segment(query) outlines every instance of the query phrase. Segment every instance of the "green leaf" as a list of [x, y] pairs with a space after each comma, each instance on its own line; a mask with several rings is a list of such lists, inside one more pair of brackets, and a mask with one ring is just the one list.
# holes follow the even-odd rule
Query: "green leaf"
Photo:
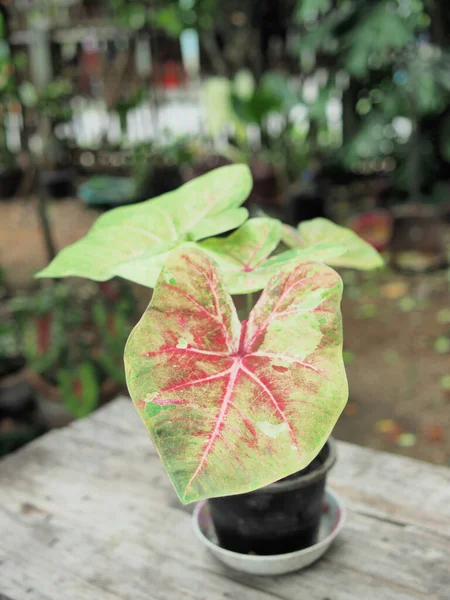
[[279, 108], [283, 113], [288, 111], [299, 102], [299, 95], [297, 87], [291, 77], [280, 71], [267, 71], [262, 78], [259, 85], [269, 93], [273, 94], [278, 100], [279, 104]]
[[341, 28], [346, 26], [347, 21], [353, 18], [356, 7], [353, 3], [344, 2], [326, 15], [321, 17], [319, 21], [314, 23], [314, 27], [308, 28], [302, 35], [300, 41], [300, 53], [316, 53], [320, 50], [331, 51], [335, 55], [338, 44], [338, 40], [342, 40]]
[[238, 227], [247, 219], [248, 211], [240, 206], [250, 193], [252, 182], [250, 171], [246, 165], [233, 165], [219, 168], [182, 186], [178, 190], [133, 206], [122, 207], [109, 211], [100, 217], [85, 237], [61, 251], [58, 255], [37, 277], [57, 277], [76, 276], [85, 277], [98, 281], [104, 281], [118, 275], [145, 286], [153, 287], [165, 259], [165, 253], [188, 240], [196, 241]]
[[214, 259], [221, 269], [229, 292], [234, 295], [245, 294], [261, 290], [278, 271], [289, 262], [294, 260], [306, 262], [324, 262], [329, 258], [347, 252], [344, 247], [331, 244], [320, 244], [308, 249], [296, 248], [268, 258], [280, 243], [283, 229], [282, 223], [276, 219], [266, 218], [253, 218], [248, 221], [237, 230], [225, 238], [213, 238], [201, 243], [201, 247]]
[[175, 5], [170, 5], [158, 9], [155, 14], [154, 21], [157, 26], [165, 31], [170, 36], [174, 38], [178, 38], [185, 27], [182, 17], [181, 9]]
[[282, 240], [285, 245], [289, 248], [295, 248], [302, 244], [302, 240], [298, 233], [297, 229], [289, 225], [283, 224], [282, 229]]
[[441, 112], [446, 107], [450, 88], [450, 70], [449, 66], [450, 55], [439, 47], [426, 43], [421, 43], [416, 52], [409, 52], [405, 58], [405, 73], [406, 81], [397, 87], [399, 94], [405, 98], [406, 102], [413, 100], [415, 105], [415, 110], [422, 116]]
[[329, 11], [332, 5], [331, 0], [301, 0], [298, 4], [296, 9], [295, 18], [297, 21], [302, 23], [307, 22], [316, 22], [321, 15]]
[[260, 290], [265, 286], [275, 271], [267, 267], [267, 258], [278, 245], [281, 239], [282, 224], [279, 220], [268, 218], [255, 218], [250, 220], [226, 238], [213, 238], [201, 243], [201, 248], [210, 254], [220, 267], [225, 277], [225, 281], [230, 293], [235, 294], [247, 293]]
[[415, 18], [406, 18], [401, 15], [394, 3], [389, 0], [385, 0], [375, 4], [371, 9], [362, 8], [363, 14], [359, 20], [343, 38], [343, 46], [347, 49], [345, 64], [347, 70], [356, 77], [363, 77], [370, 71], [371, 65], [375, 59], [379, 68], [392, 61], [392, 53], [401, 50], [413, 41], [416, 24]]
[[100, 397], [100, 390], [94, 365], [89, 362], [85, 362], [73, 369], [60, 369], [57, 375], [58, 383], [63, 403], [75, 418], [81, 418], [86, 416], [92, 412], [98, 405]]
[[281, 268], [271, 280], [245, 323], [240, 324], [235, 308], [219, 271], [207, 254], [198, 248], [184, 246], [171, 253], [160, 275], [150, 305], [129, 338], [125, 351], [125, 363], [128, 388], [138, 412], [151, 435], [164, 465], [182, 502], [251, 491], [289, 475], [307, 466], [322, 448], [347, 400], [348, 390], [342, 356], [342, 325], [339, 305], [342, 293], [342, 283], [337, 273], [325, 265], [296, 262]]
[[332, 266], [348, 267], [363, 270], [369, 270], [381, 267], [384, 263], [379, 253], [369, 244], [362, 239], [350, 229], [340, 226], [324, 218], [317, 218], [312, 220], [300, 223], [296, 233], [292, 231], [292, 228], [285, 228], [283, 235], [283, 240], [286, 245], [312, 249], [316, 245], [322, 243], [335, 244], [346, 249], [346, 254], [341, 254], [335, 257], [328, 258], [323, 261]]

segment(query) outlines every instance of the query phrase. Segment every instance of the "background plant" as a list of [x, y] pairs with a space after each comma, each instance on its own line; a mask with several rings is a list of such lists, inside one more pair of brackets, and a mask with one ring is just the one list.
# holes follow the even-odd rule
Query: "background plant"
[[58, 389], [63, 403], [75, 417], [85, 416], [97, 406], [101, 398], [101, 385], [107, 378], [120, 386], [124, 384], [122, 361], [123, 349], [135, 318], [135, 300], [126, 282], [109, 282], [107, 287], [100, 288], [89, 286], [75, 293], [72, 287], [62, 283], [44, 288], [34, 294], [14, 297], [10, 302], [9, 308], [13, 318], [12, 322], [18, 333], [16, 337], [17, 348], [24, 357], [28, 369], [44, 378], [47, 382]]

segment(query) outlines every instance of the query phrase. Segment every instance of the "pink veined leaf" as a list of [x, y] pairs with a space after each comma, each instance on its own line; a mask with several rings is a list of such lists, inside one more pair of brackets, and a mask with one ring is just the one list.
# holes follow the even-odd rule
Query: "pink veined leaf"
[[211, 238], [201, 243], [201, 248], [211, 255], [211, 258], [217, 262], [224, 276], [227, 287], [231, 294], [241, 294], [260, 290], [265, 286], [277, 268], [277, 264], [271, 270], [268, 257], [278, 245], [281, 239], [282, 225], [280, 221], [270, 218], [254, 218], [249, 220], [227, 237], [217, 238]]
[[297, 260], [304, 262], [325, 262], [329, 259], [346, 252], [345, 248], [336, 244], [317, 244], [305, 249], [299, 247], [270, 256], [279, 244], [284, 227], [280, 221], [270, 218], [252, 218], [227, 237], [215, 238], [208, 239], [200, 244], [201, 249], [206, 251], [217, 263], [223, 275], [228, 290], [231, 294], [236, 295], [258, 291], [264, 288], [273, 276], [290, 261]]
[[188, 245], [171, 252], [157, 283], [151, 303], [129, 338], [125, 352], [127, 383], [136, 407], [154, 441], [160, 456], [182, 502], [187, 503], [203, 498], [247, 492], [261, 487], [306, 467], [322, 448], [347, 400], [347, 385], [342, 356], [342, 326], [339, 306], [342, 290], [341, 279], [332, 269], [322, 264], [294, 262], [283, 268], [272, 278], [247, 321], [241, 324], [217, 266], [203, 250]]

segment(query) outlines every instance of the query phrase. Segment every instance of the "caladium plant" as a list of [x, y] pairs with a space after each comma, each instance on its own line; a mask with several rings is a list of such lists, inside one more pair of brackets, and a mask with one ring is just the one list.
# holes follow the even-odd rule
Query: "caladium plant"
[[[160, 272], [171, 250], [187, 242], [197, 243], [217, 261], [224, 272], [229, 290], [232, 294], [245, 294], [263, 289], [273, 274], [285, 263], [295, 258], [332, 263], [333, 260], [347, 253], [347, 246], [339, 241], [336, 236], [324, 237], [305, 248], [294, 242], [292, 249], [274, 256], [270, 256], [287, 234], [279, 220], [266, 218], [251, 219], [243, 224], [249, 212], [241, 206], [251, 191], [252, 181], [248, 167], [244, 165], [232, 165], [217, 169], [184, 185], [175, 191], [133, 206], [114, 209], [100, 217], [85, 237], [63, 250], [37, 277], [55, 277], [78, 276], [103, 281], [118, 276], [154, 289]], [[236, 227], [240, 228], [225, 239], [211, 237]]]
[[296, 261], [280, 269], [272, 278], [246, 321], [241, 324], [222, 275], [216, 265], [205, 252], [195, 247], [186, 246], [171, 253], [160, 275], [150, 305], [129, 338], [125, 351], [125, 366], [128, 387], [137, 409], [156, 445], [158, 452], [182, 502], [186, 503], [205, 498], [251, 491], [306, 467], [322, 448], [347, 400], [347, 385], [342, 356], [342, 329], [339, 305], [342, 291], [341, 279], [335, 271], [322, 264]]
[[[130, 393], [182, 502], [251, 491], [307, 467], [323, 447], [346, 403], [348, 392], [342, 355], [341, 278], [329, 265], [371, 269], [383, 264], [377, 252], [352, 232], [321, 218], [302, 223], [297, 230], [269, 217], [246, 220], [248, 211], [241, 207], [253, 185], [247, 166], [236, 165], [217, 169], [164, 196], [130, 207], [115, 209], [100, 218], [86, 237], [62, 252], [39, 276], [59, 277], [75, 274], [103, 281], [116, 274], [154, 289], [151, 303], [128, 339], [125, 351], [125, 374]], [[249, 294], [264, 290], [245, 321], [240, 322], [230, 294]], [[227, 237], [212, 237], [233, 229]], [[282, 252], [282, 242], [290, 248]]]

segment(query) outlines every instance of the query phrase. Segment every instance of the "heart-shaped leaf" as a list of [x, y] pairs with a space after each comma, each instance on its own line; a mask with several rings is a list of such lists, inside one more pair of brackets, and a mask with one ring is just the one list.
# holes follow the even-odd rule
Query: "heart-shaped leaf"
[[294, 248], [302, 246], [302, 240], [296, 228], [290, 225], [284, 224], [282, 226], [282, 240], [285, 245], [290, 248]]
[[220, 267], [225, 279], [229, 292], [233, 294], [248, 293], [262, 289], [270, 278], [271, 274], [270, 270], [265, 269], [267, 258], [279, 244], [281, 240], [282, 228], [281, 222], [275, 219], [267, 218], [255, 218], [249, 220], [236, 231], [225, 238], [212, 238], [201, 243], [201, 248], [211, 255]]
[[306, 467], [322, 448], [347, 400], [347, 385], [342, 356], [342, 329], [339, 305], [342, 292], [341, 279], [332, 269], [322, 264], [291, 263], [274, 276], [251, 313], [249, 320], [241, 324], [218, 269], [208, 255], [198, 248], [185, 245], [171, 253], [159, 277], [151, 303], [128, 340], [125, 352], [127, 384], [138, 411], [157, 446], [158, 452], [182, 502], [187, 503], [203, 498], [247, 492], [261, 487]]
[[246, 165], [231, 165], [217, 169], [184, 185], [175, 191], [137, 205], [117, 208], [101, 216], [84, 238], [61, 251], [58, 255], [37, 277], [54, 277], [77, 276], [103, 281], [117, 275], [149, 287], [153, 286], [165, 259], [159, 256], [188, 240], [196, 241], [238, 227], [248, 218], [248, 211], [241, 207], [251, 190], [252, 182], [250, 171]]
[[246, 222], [236, 231], [224, 238], [212, 238], [201, 243], [201, 248], [207, 252], [218, 264], [224, 276], [226, 285], [230, 293], [236, 295], [254, 292], [263, 289], [275, 273], [289, 261], [296, 260], [324, 262], [329, 258], [335, 257], [346, 252], [345, 247], [334, 244], [319, 244], [307, 249], [293, 249], [268, 258], [281, 241], [283, 226], [281, 222], [275, 219], [267, 218], [253, 218]]
[[370, 270], [383, 266], [383, 260], [378, 252], [369, 244], [350, 229], [340, 226], [324, 218], [317, 218], [299, 224], [297, 230], [287, 225], [283, 226], [283, 243], [292, 248], [298, 247], [306, 249], [321, 243], [336, 244], [345, 248], [347, 253], [328, 258], [324, 262], [333, 266], [349, 267], [362, 270]]

